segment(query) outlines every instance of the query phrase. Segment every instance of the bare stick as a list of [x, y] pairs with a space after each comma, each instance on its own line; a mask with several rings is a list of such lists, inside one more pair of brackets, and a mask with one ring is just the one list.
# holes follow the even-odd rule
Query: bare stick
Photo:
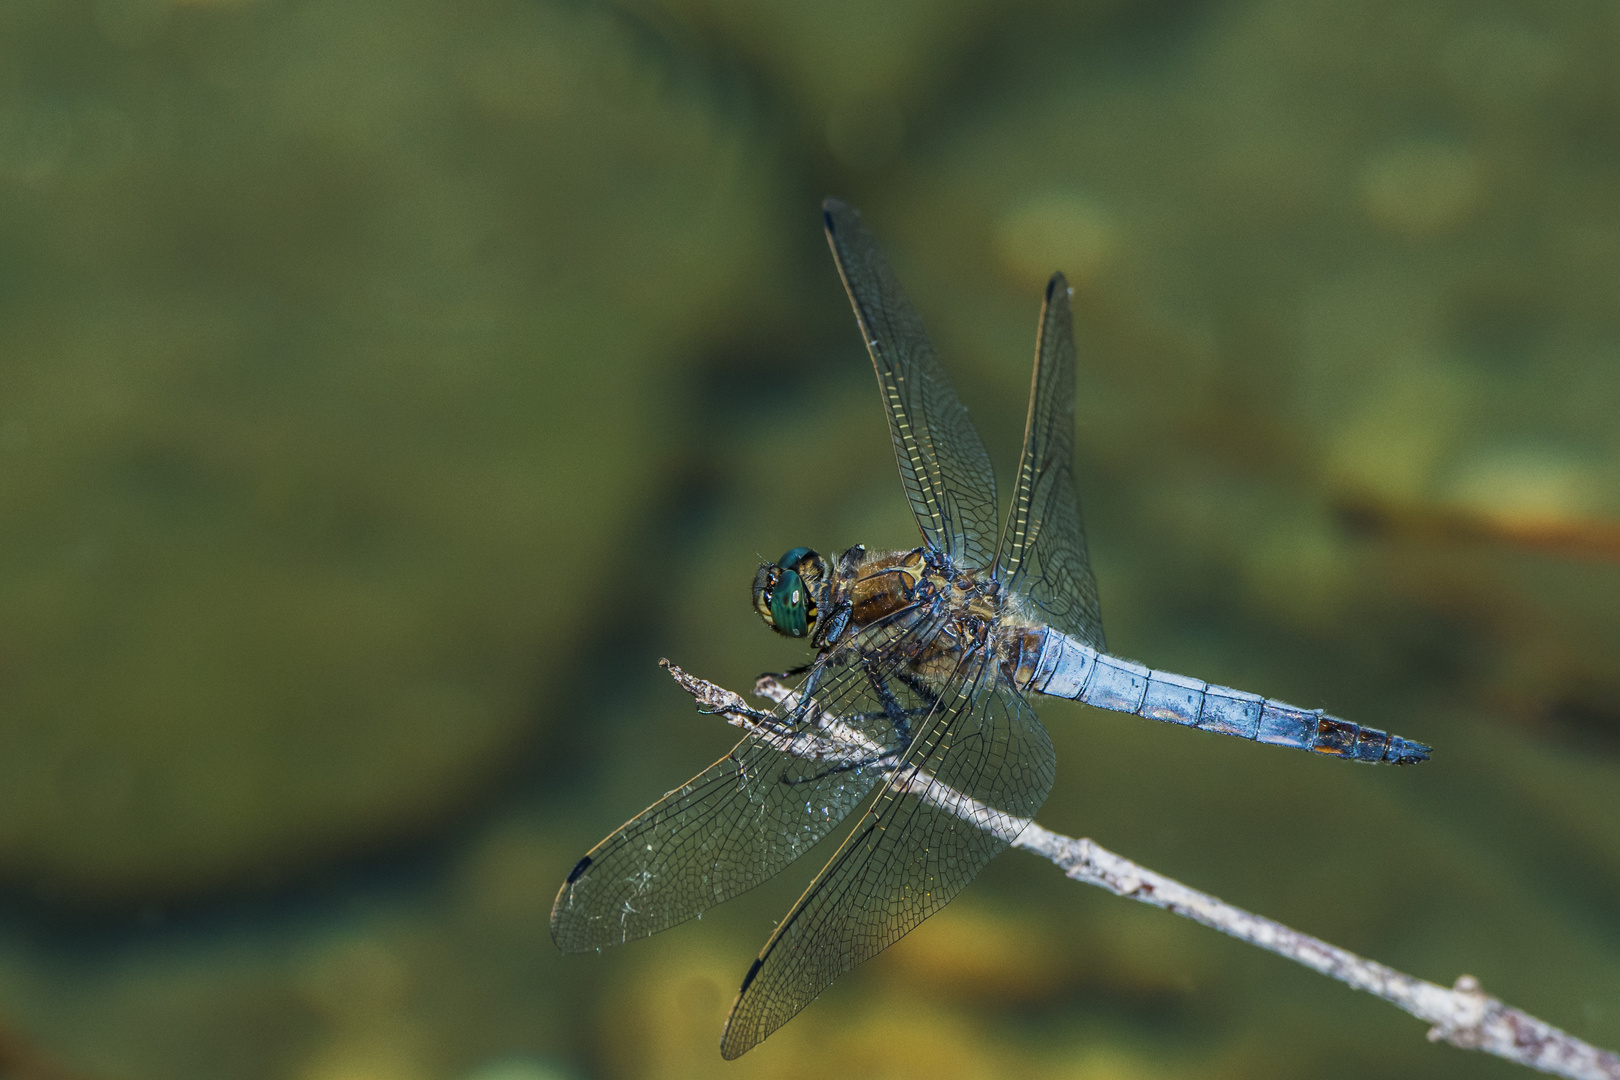
[[[1485, 993], [1473, 976], [1461, 975], [1449, 989], [1403, 973], [1224, 902], [1132, 862], [1089, 841], [1057, 834], [1027, 819], [1004, 814], [919, 771], [904, 779], [892, 774], [889, 784], [1056, 864], [1071, 878], [1172, 912], [1289, 959], [1353, 987], [1377, 995], [1432, 1026], [1427, 1038], [1486, 1052], [1543, 1072], [1578, 1080], [1620, 1080], [1620, 1055], [1596, 1048]], [[666, 660], [661, 662], [704, 711], [719, 715], [758, 738], [795, 755], [821, 760], [870, 759], [874, 748], [867, 738], [813, 705], [801, 712], [797, 725], [751, 708], [736, 693], [688, 674]], [[797, 704], [796, 693], [769, 675], [756, 684], [755, 693], [772, 701]]]

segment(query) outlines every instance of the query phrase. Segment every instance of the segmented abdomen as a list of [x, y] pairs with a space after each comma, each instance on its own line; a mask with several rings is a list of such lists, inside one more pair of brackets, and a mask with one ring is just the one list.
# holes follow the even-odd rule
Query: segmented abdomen
[[1306, 710], [1272, 699], [1162, 671], [1096, 651], [1058, 631], [1047, 628], [1039, 659], [1026, 689], [1081, 701], [1090, 705], [1275, 745], [1287, 746], [1364, 762], [1408, 764], [1426, 760], [1431, 747], [1313, 710]]

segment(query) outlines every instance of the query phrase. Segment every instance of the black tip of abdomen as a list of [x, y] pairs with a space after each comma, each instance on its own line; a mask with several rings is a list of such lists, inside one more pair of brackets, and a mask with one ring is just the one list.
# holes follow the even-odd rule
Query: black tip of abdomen
[[1396, 736], [1390, 736], [1389, 744], [1384, 753], [1383, 762], [1399, 765], [1415, 764], [1429, 759], [1431, 750], [1430, 746], [1412, 741]]

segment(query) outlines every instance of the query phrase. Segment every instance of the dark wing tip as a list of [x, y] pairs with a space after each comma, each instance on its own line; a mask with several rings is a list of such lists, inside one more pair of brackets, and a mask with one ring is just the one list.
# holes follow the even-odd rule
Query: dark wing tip
[[593, 856], [587, 855], [579, 860], [569, 873], [565, 882], [560, 888], [550, 913], [549, 928], [554, 943], [561, 952], [568, 953], [588, 951], [597, 946], [588, 941], [581, 941], [578, 936], [578, 925], [569, 927], [569, 899], [572, 887], [594, 862]]
[[746, 1034], [740, 1028], [736, 1029], [743, 996], [758, 975], [765, 959], [763, 955], [755, 959], [741, 984], [737, 999], [727, 1020], [721, 1039], [721, 1055], [726, 1060], [734, 1060], [757, 1044], [761, 1040], [751, 1031]]
[[858, 213], [841, 200], [832, 196], [827, 196], [822, 203], [822, 209], [825, 230], [831, 235], [836, 234], [838, 227], [837, 219], [841, 217], [846, 218], [858, 218]]
[[1046, 288], [1045, 298], [1048, 303], [1061, 290], [1065, 295], [1071, 292], [1063, 272], [1059, 271], [1053, 273]]

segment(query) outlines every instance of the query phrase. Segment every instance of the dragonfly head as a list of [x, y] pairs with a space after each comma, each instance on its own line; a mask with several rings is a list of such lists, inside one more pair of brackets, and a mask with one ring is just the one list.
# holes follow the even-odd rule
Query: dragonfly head
[[825, 564], [819, 555], [809, 548], [799, 547], [791, 550], [775, 563], [764, 563], [755, 575], [752, 592], [755, 609], [768, 626], [786, 636], [800, 638], [808, 636], [815, 628], [819, 612], [817, 600], [825, 575]]

